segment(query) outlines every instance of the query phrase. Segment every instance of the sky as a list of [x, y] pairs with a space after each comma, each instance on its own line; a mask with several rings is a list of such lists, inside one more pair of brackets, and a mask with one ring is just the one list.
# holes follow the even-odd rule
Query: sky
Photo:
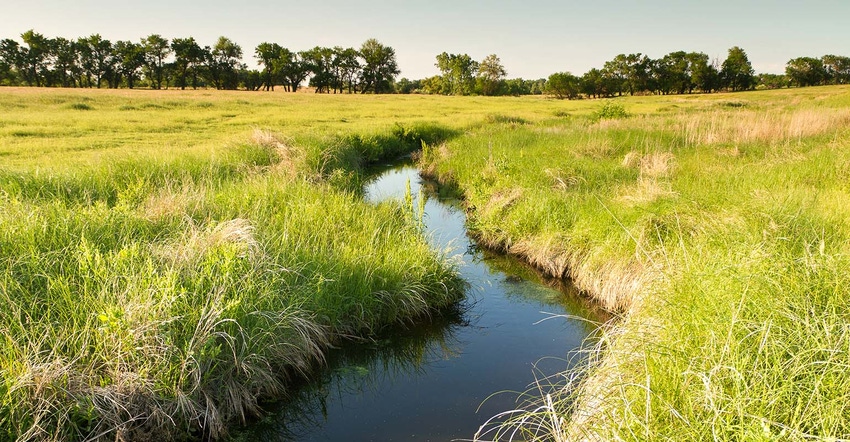
[[850, 55], [850, 0], [676, 0], [558, 0], [297, 0], [149, 0], [130, 2], [105, 2], [101, 0], [0, 0], [0, 38], [18, 38], [30, 28], [49, 37], [75, 38], [98, 33], [106, 39], [139, 41], [142, 37], [156, 33], [168, 38], [193, 36], [201, 45], [213, 45], [219, 36], [225, 36], [242, 46], [248, 66], [257, 66], [253, 54], [256, 45], [267, 40], [296, 51], [319, 46], [359, 47], [369, 37], [394, 48], [402, 77], [417, 79], [439, 74], [434, 58], [441, 52], [467, 54], [479, 61], [490, 54], [497, 54], [511, 78], [542, 79], [555, 72], [568, 71], [579, 75], [622, 53], [642, 53], [656, 59], [674, 51], [703, 52], [722, 62], [731, 46], [744, 48], [757, 73], [783, 73], [786, 61], [799, 56]]

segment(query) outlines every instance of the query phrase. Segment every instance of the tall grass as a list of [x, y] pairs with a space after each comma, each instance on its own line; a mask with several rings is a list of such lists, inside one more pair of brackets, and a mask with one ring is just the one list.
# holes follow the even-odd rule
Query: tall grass
[[847, 222], [850, 99], [846, 87], [811, 91], [744, 94], [742, 106], [725, 106], [726, 96], [674, 99], [642, 98], [620, 100], [628, 116], [615, 120], [581, 116], [541, 121], [534, 125], [491, 125], [423, 152], [423, 167], [438, 178], [454, 184], [464, 193], [475, 231], [487, 243], [523, 257], [551, 274], [571, 276], [582, 289], [622, 317], [606, 328], [600, 355], [582, 373], [565, 373], [552, 386], [543, 381], [537, 399], [483, 428], [479, 439], [632, 440], [842, 440], [850, 437], [847, 315], [850, 226]]
[[[160, 440], [193, 438], [216, 439], [226, 435], [228, 425], [260, 413], [260, 400], [283, 397], [293, 377], [303, 377], [321, 362], [330, 343], [370, 336], [389, 326], [415, 323], [458, 302], [464, 287], [450, 261], [430, 249], [413, 214], [399, 204], [368, 205], [357, 194], [366, 164], [416, 149], [423, 139], [434, 142], [449, 132], [436, 126], [411, 124], [377, 132], [327, 136], [302, 144], [262, 129], [207, 152], [155, 153], [94, 164], [30, 164], [0, 168], [0, 415], [0, 440]], [[99, 112], [102, 102], [94, 99], [91, 112]]]
[[422, 241], [414, 209], [399, 204], [365, 205], [357, 195], [366, 165], [425, 146], [420, 156], [423, 170], [462, 191], [470, 214], [470, 225], [483, 243], [521, 256], [551, 275], [569, 278], [620, 318], [605, 328], [598, 349], [582, 372], [547, 377], [523, 408], [482, 430], [482, 439], [537, 438], [560, 440], [797, 440], [850, 438], [847, 314], [850, 172], [847, 87], [828, 87], [728, 95], [624, 98], [604, 108], [596, 101], [565, 102], [535, 98], [295, 96], [199, 92], [2, 90], [0, 104], [16, 111], [0, 115], [0, 375], [0, 440], [167, 439], [222, 436], [227, 424], [257, 412], [259, 399], [286, 394], [287, 381], [322, 360], [324, 347], [335, 340], [371, 334], [391, 324], [406, 324], [456, 302], [462, 287], [451, 266]]

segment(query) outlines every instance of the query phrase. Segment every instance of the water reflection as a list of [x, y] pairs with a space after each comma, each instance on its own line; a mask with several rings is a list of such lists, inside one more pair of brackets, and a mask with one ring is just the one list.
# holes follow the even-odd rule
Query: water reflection
[[[421, 193], [426, 198], [424, 219], [429, 242], [440, 250], [451, 248], [458, 256], [460, 272], [471, 288], [466, 304], [424, 326], [390, 331], [375, 341], [350, 345], [331, 353], [327, 368], [298, 390], [267, 417], [238, 437], [245, 440], [286, 441], [377, 440], [447, 440], [471, 437], [488, 418], [503, 411], [515, 408], [537, 376], [559, 372], [571, 366], [570, 352], [580, 347], [595, 327], [581, 318], [599, 318], [568, 283], [544, 279], [532, 268], [514, 259], [480, 249], [466, 236], [464, 212], [455, 198], [437, 193], [443, 189], [419, 177], [415, 168], [401, 167], [385, 172], [365, 189], [366, 199], [376, 203], [392, 198], [402, 199], [409, 181], [413, 196]], [[565, 316], [548, 320], [553, 315]]]
[[387, 331], [380, 339], [345, 346], [330, 353], [327, 368], [301, 388], [297, 389], [293, 397], [277, 406], [267, 418], [255, 424], [249, 434], [251, 440], [278, 441], [311, 440], [311, 434], [332, 418], [329, 409], [346, 398], [380, 394], [380, 390], [395, 382], [427, 375], [429, 368], [434, 367], [442, 361], [457, 357], [461, 354], [463, 345], [455, 333], [459, 328], [471, 326], [464, 316], [463, 306], [433, 317], [431, 322], [421, 326]]

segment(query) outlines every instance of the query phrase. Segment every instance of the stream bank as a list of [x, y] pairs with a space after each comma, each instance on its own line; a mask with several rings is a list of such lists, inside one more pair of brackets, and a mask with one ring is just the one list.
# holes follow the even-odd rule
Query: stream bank
[[469, 438], [491, 417], [506, 410], [514, 409], [530, 397], [520, 395], [541, 378], [562, 371], [581, 361], [574, 351], [586, 345], [601, 319], [600, 312], [567, 283], [546, 278], [522, 261], [480, 248], [466, 230], [466, 215], [458, 199], [441, 192], [435, 182], [421, 178], [417, 169], [408, 164], [388, 168], [365, 187], [366, 199], [377, 204], [389, 199], [404, 199], [409, 184], [416, 208], [419, 198], [424, 198], [424, 223], [428, 240], [434, 248], [446, 251], [457, 260], [461, 275], [470, 285], [468, 298], [459, 308], [433, 319], [429, 324], [387, 332], [381, 338], [369, 343], [353, 343], [331, 352], [325, 369], [287, 401], [243, 435], [246, 439], [314, 441], [323, 440], [445, 440]]

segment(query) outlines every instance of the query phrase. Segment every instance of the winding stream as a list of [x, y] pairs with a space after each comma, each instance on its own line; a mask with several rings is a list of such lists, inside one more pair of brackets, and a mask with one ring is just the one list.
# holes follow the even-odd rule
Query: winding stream
[[425, 194], [425, 221], [430, 243], [439, 250], [450, 248], [459, 261], [461, 274], [470, 283], [469, 298], [465, 305], [425, 326], [388, 333], [385, 338], [369, 344], [355, 344], [331, 353], [328, 366], [315, 380], [301, 388], [294, 397], [237, 438], [249, 440], [277, 441], [432, 440], [470, 439], [482, 424], [493, 415], [517, 407], [518, 392], [526, 391], [535, 379], [535, 373], [552, 374], [568, 368], [568, 353], [580, 347], [595, 327], [588, 322], [577, 318], [597, 319], [596, 315], [570, 286], [543, 280], [532, 270], [515, 259], [480, 250], [466, 234], [465, 215], [457, 200], [439, 195], [435, 184], [422, 179], [413, 166], [397, 166], [382, 173], [366, 187], [367, 200], [375, 203], [392, 198], [403, 198], [408, 180], [414, 195]]

